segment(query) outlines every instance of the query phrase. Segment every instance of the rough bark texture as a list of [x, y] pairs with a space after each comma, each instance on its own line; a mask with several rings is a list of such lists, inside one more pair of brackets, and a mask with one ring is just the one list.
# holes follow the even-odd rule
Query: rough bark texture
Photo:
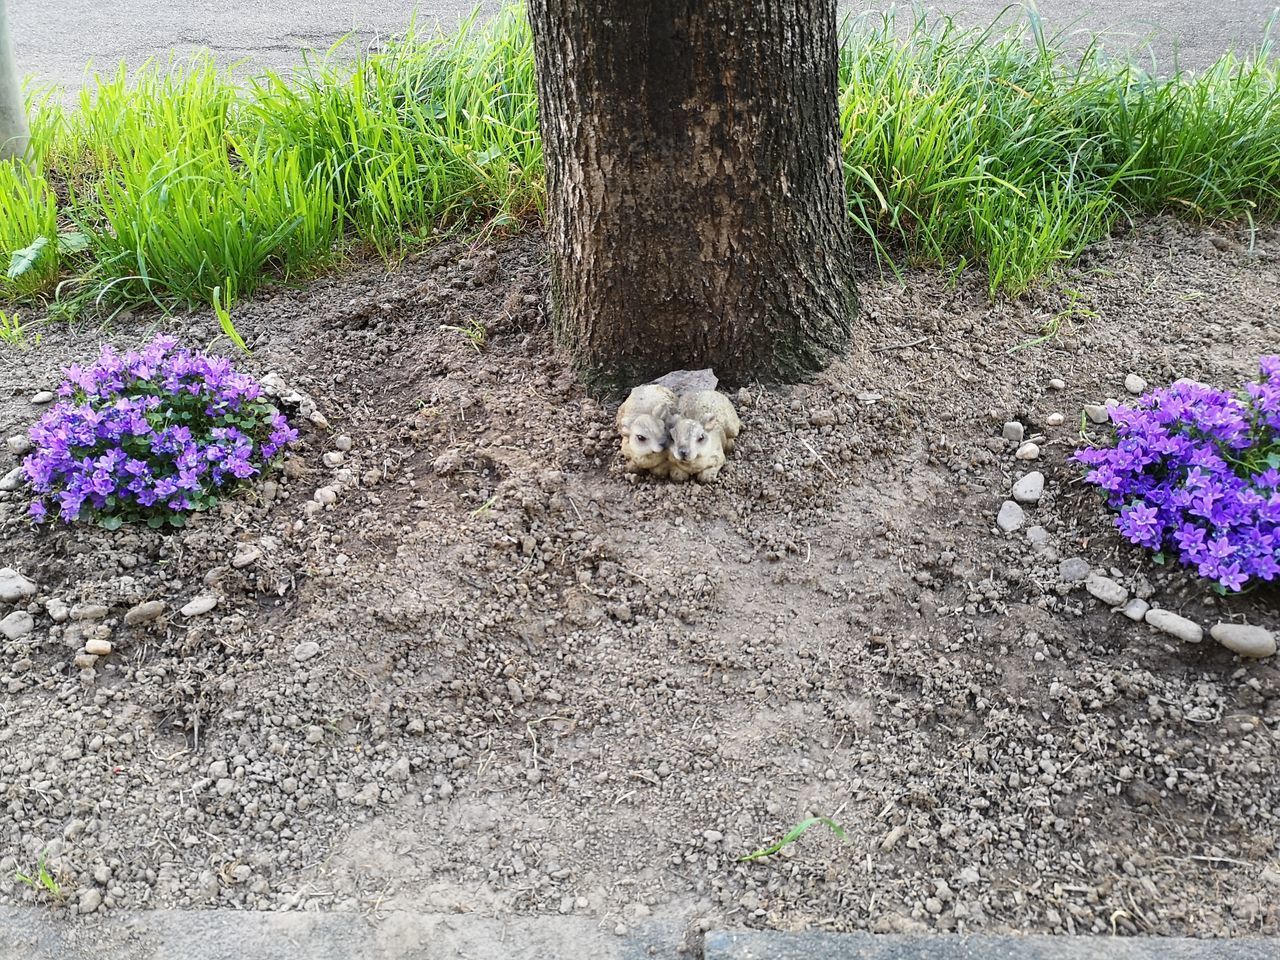
[[548, 180], [548, 222], [556, 331], [591, 383], [612, 388], [628, 386], [674, 369], [712, 366], [728, 382], [801, 379], [819, 369], [846, 342], [856, 301], [849, 265], [849, 234], [837, 122], [838, 60], [835, 0], [530, 0]]
[[25, 156], [29, 142], [27, 121], [21, 86], [17, 73], [9, 33], [5, 0], [0, 0], [0, 159], [8, 159]]

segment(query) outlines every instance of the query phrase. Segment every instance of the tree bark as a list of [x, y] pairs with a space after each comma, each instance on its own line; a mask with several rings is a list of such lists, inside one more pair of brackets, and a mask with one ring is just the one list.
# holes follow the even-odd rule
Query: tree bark
[[548, 190], [548, 220], [555, 332], [589, 383], [601, 388], [623, 388], [679, 368], [712, 366], [725, 381], [802, 379], [818, 370], [847, 342], [856, 302], [849, 255], [850, 239], [838, 126], [838, 64], [836, 0], [530, 0]]
[[22, 158], [27, 152], [29, 136], [24, 100], [20, 80], [17, 73], [9, 31], [5, 0], [0, 0], [0, 159]]

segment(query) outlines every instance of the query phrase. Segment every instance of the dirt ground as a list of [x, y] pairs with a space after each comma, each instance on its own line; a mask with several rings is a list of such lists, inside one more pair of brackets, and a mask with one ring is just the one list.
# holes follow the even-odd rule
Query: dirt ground
[[[650, 916], [686, 922], [691, 951], [708, 926], [1237, 936], [1277, 932], [1280, 883], [1280, 671], [1272, 660], [1243, 662], [1211, 640], [1188, 645], [1110, 612], [1060, 573], [1060, 561], [1078, 556], [1138, 594], [1208, 625], [1230, 618], [1280, 628], [1277, 590], [1224, 599], [1125, 545], [1068, 457], [1079, 441], [1082, 404], [1121, 396], [1130, 371], [1158, 386], [1182, 375], [1233, 386], [1255, 375], [1258, 355], [1280, 349], [1280, 236], [1207, 232], [1156, 220], [1096, 248], [1058, 282], [1018, 302], [988, 302], [982, 277], [909, 269], [900, 282], [863, 265], [863, 315], [853, 351], [812, 385], [736, 391], [745, 430], [718, 486], [676, 485], [622, 474], [609, 404], [585, 397], [551, 347], [545, 323], [545, 267], [537, 236], [417, 254], [391, 273], [376, 263], [296, 289], [274, 288], [241, 307], [235, 321], [255, 351], [245, 367], [312, 398], [331, 429], [307, 428], [280, 476], [176, 532], [29, 527], [23, 491], [0, 494], [0, 561], [37, 581], [33, 633], [0, 646], [0, 903], [43, 899], [13, 876], [46, 855], [72, 913], [152, 906], [575, 914], [619, 930]], [[217, 329], [209, 318], [132, 316], [101, 329], [48, 326], [38, 348], [0, 353], [0, 431], [23, 432], [40, 413], [30, 397], [57, 384], [59, 364], [92, 358], [103, 338], [126, 347], [162, 329], [204, 345]], [[1001, 534], [994, 521], [1013, 481], [1031, 466], [1046, 474], [1046, 492], [1022, 530]], [[810, 815], [832, 816], [848, 834], [843, 842], [821, 826], [766, 861], [738, 861]], [[1017, 462], [1000, 429], [1013, 418], [1044, 440], [1036, 464]], [[89, 636], [109, 637], [116, 651], [88, 666], [74, 661]], [[128, 626], [123, 613], [153, 598], [167, 603], [160, 618]], [[200, 594], [217, 598], [213, 612], [187, 618], [177, 610]], [[482, 351], [457, 330], [475, 322], [488, 332]]]

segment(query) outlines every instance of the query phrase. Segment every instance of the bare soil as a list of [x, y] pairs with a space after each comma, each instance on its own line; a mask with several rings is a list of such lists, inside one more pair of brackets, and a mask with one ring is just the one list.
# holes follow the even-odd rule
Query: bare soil
[[[549, 343], [541, 239], [534, 233], [492, 246], [450, 247], [257, 296], [235, 318], [255, 352], [245, 365], [315, 399], [331, 430], [307, 428], [280, 475], [176, 532], [30, 527], [24, 491], [0, 494], [0, 559], [38, 582], [32, 634], [0, 645], [0, 903], [48, 900], [13, 877], [45, 854], [72, 912], [146, 906], [583, 914], [612, 930], [653, 915], [687, 922], [690, 946], [710, 924], [823, 929], [1023, 931], [1218, 936], [1276, 933], [1280, 876], [1280, 673], [1274, 661], [1242, 661], [1210, 640], [1188, 645], [1110, 612], [1058, 572], [1071, 556], [1206, 626], [1228, 618], [1280, 628], [1277, 591], [1227, 598], [1127, 547], [1068, 457], [1080, 440], [1082, 404], [1120, 396], [1130, 371], [1158, 386], [1182, 375], [1233, 386], [1255, 375], [1258, 355], [1280, 349], [1280, 236], [1205, 232], [1162, 219], [1093, 249], [1065, 278], [1019, 301], [989, 302], [981, 277], [908, 269], [901, 282], [863, 265], [863, 315], [853, 351], [812, 384], [787, 388], [742, 384], [740, 445], [715, 486], [677, 485], [621, 473], [610, 403], [585, 396]], [[47, 326], [39, 347], [0, 354], [0, 432], [23, 432], [39, 414], [30, 396], [57, 383], [60, 364], [91, 359], [104, 339], [127, 347], [162, 329], [203, 345], [217, 329], [209, 318], [135, 316], [102, 329]], [[1030, 467], [1044, 471], [1047, 490], [1022, 531], [999, 533], [994, 518], [1013, 481]], [[819, 826], [768, 860], [739, 861], [812, 814], [835, 818], [846, 840]], [[1000, 426], [1013, 418], [1044, 439], [1037, 463], [1017, 462]], [[54, 622], [46, 601], [107, 606], [104, 619]], [[116, 645], [112, 655], [78, 668], [76, 654], [95, 631]], [[152, 598], [168, 604], [159, 619], [129, 627], [123, 613]], [[204, 593], [218, 598], [212, 613], [186, 618], [177, 609]], [[484, 329], [481, 349], [458, 331]]]

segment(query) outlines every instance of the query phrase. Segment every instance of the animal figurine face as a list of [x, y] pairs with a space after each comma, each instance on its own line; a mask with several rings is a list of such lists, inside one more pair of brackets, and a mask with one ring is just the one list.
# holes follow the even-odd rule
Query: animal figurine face
[[622, 428], [622, 453], [628, 464], [628, 468], [634, 471], [650, 470], [665, 463], [668, 443], [668, 434], [665, 425], [655, 417], [647, 414], [640, 414], [628, 421]]
[[669, 477], [679, 483], [693, 477], [704, 483], [714, 481], [725, 462], [723, 443], [725, 438], [719, 429], [707, 429], [701, 422], [685, 417], [675, 419], [671, 429], [671, 439], [668, 446], [670, 466]]
[[708, 445], [714, 443], [711, 432], [699, 421], [687, 418], [681, 418], [676, 420], [672, 428], [671, 447], [673, 459], [681, 466], [697, 462], [709, 449]]

